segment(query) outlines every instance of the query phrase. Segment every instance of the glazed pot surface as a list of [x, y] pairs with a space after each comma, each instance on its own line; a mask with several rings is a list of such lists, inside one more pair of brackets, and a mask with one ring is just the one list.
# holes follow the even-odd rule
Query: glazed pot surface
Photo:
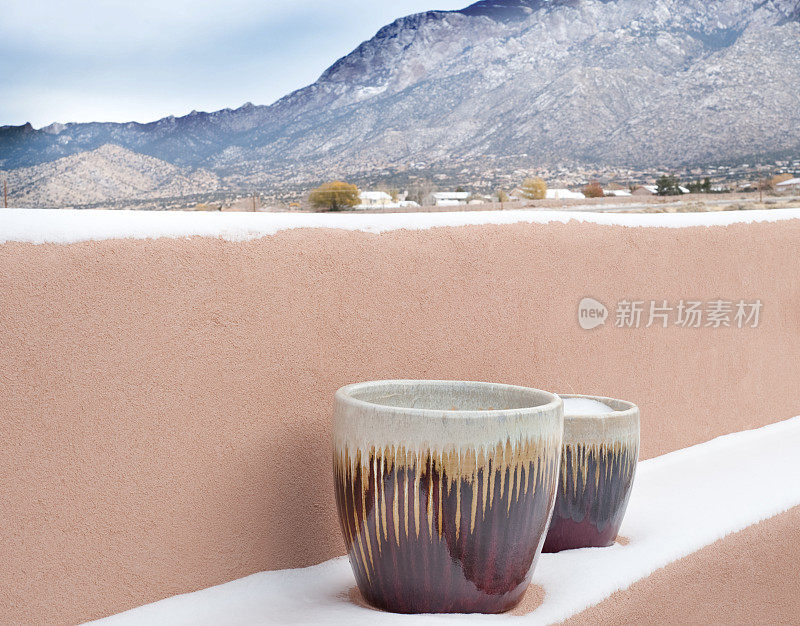
[[477, 612], [498, 613], [514, 608], [526, 591], [540, 550], [555, 498], [563, 426], [562, 403], [555, 394], [513, 386], [439, 381], [389, 381], [349, 386], [339, 391], [336, 398], [334, 466], [337, 503], [341, 525], [358, 586], [365, 599], [378, 608], [401, 613]]
[[623, 401], [597, 397], [562, 395], [563, 399], [575, 398], [593, 400], [607, 405], [612, 411], [604, 414], [566, 415], [564, 419], [564, 437], [558, 490], [552, 518], [543, 549], [547, 553], [589, 547], [609, 547], [616, 539], [623, 520], [632, 489], [638, 459], [640, 438], [639, 411], [635, 405]]

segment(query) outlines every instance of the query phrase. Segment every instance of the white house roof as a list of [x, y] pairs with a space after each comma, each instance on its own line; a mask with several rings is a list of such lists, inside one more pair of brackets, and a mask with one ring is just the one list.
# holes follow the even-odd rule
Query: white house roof
[[437, 200], [465, 200], [472, 195], [468, 192], [436, 192], [431, 195]]
[[778, 187], [785, 187], [796, 186], [800, 185], [800, 178], [794, 178], [777, 184]]
[[383, 201], [391, 201], [391, 197], [388, 193], [381, 191], [363, 191], [359, 193], [360, 200]]
[[605, 194], [609, 196], [620, 197], [628, 197], [632, 195], [630, 191], [626, 190], [605, 190]]
[[552, 189], [548, 189], [546, 193], [546, 199], [585, 199], [585, 194], [578, 192], [574, 192], [567, 189], [555, 188]]

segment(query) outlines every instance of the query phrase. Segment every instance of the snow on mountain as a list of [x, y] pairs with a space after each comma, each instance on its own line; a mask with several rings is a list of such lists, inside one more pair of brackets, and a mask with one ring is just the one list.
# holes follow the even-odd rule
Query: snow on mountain
[[183, 167], [205, 167], [234, 184], [269, 183], [291, 172], [345, 174], [410, 163], [445, 164], [450, 160], [524, 154], [540, 165], [567, 161], [643, 167], [704, 163], [800, 149], [800, 0], [484, 0], [460, 11], [423, 13], [398, 19], [326, 70], [317, 82], [267, 106], [246, 105], [238, 109], [170, 117], [148, 124], [54, 124], [38, 131], [27, 126], [0, 128], [0, 169], [35, 165], [111, 143]]

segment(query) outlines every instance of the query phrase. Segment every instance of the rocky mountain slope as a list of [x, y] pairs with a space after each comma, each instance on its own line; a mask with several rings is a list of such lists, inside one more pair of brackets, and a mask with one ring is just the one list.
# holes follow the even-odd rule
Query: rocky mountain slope
[[150, 124], [55, 124], [37, 131], [29, 126], [0, 128], [0, 169], [35, 165], [111, 143], [185, 167], [205, 167], [233, 184], [268, 183], [302, 171], [312, 177], [361, 171], [408, 163], [439, 165], [452, 159], [518, 155], [538, 165], [566, 161], [640, 166], [664, 166], [732, 160], [800, 148], [800, 0], [486, 0], [456, 12], [429, 12], [399, 19], [330, 67], [317, 82], [268, 106], [246, 105], [238, 109], [166, 118]]
[[135, 153], [115, 145], [108, 144], [94, 150], [80, 153], [35, 166], [14, 169], [0, 174], [8, 179], [8, 185], [11, 192], [10, 201], [13, 206], [24, 207], [53, 208], [111, 202], [129, 199], [144, 199], [177, 197], [206, 192], [213, 192], [219, 188], [218, 176], [203, 170], [191, 171], [152, 157]]

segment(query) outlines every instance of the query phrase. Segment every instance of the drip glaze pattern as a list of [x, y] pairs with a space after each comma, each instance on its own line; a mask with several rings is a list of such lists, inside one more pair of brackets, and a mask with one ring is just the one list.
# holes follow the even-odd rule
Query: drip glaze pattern
[[612, 407], [616, 412], [600, 415], [564, 416], [564, 438], [558, 489], [554, 511], [543, 550], [549, 552], [588, 547], [608, 547], [615, 541], [625, 513], [632, 488], [638, 459], [640, 435], [639, 412], [636, 406], [622, 401], [591, 397]]
[[[552, 511], [559, 473], [562, 429], [561, 401], [555, 396], [533, 390], [477, 383], [390, 381], [386, 383], [368, 383], [369, 394], [357, 385], [343, 391], [371, 400], [364, 404], [337, 395], [334, 471], [336, 498], [342, 531], [358, 585], [365, 599], [378, 608], [404, 613], [476, 612], [500, 613], [517, 605], [528, 586]], [[414, 406], [376, 406], [375, 386], [393, 387], [390, 402]], [[485, 407], [504, 406], [503, 399], [513, 407], [499, 410]], [[451, 410], [431, 408], [443, 404]]]

